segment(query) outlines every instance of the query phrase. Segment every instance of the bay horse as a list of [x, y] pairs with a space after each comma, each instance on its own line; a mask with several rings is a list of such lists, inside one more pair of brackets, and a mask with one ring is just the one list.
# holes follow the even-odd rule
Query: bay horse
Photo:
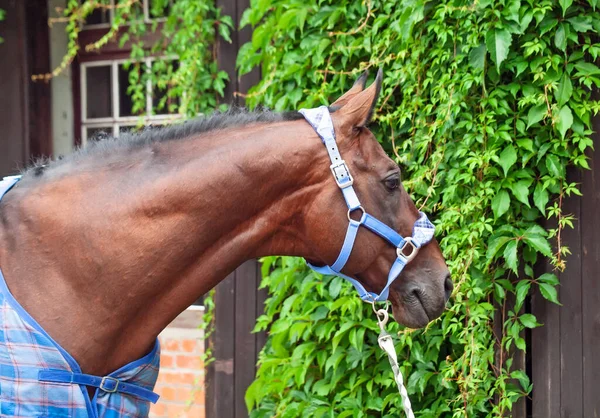
[[[0, 202], [0, 267], [10, 293], [43, 330], [75, 360], [84, 374], [103, 376], [151, 352], [159, 333], [182, 311], [215, 286], [244, 261], [268, 255], [300, 256], [316, 266], [332, 264], [338, 255], [348, 223], [346, 203], [331, 175], [329, 157], [318, 135], [299, 112], [232, 111], [167, 127], [149, 129], [117, 139], [107, 138], [61, 159], [29, 168]], [[381, 87], [381, 71], [373, 84], [365, 88], [366, 73], [329, 108], [339, 151], [354, 176], [354, 187], [365, 210], [404, 236], [409, 236], [420, 214], [402, 185], [399, 166], [388, 157], [368, 127]], [[410, 327], [422, 327], [442, 313], [452, 288], [448, 269], [436, 239], [424, 245], [389, 289], [394, 319]], [[368, 291], [380, 291], [386, 283], [387, 273], [397, 256], [397, 249], [374, 233], [362, 228], [342, 273], [360, 282]]]

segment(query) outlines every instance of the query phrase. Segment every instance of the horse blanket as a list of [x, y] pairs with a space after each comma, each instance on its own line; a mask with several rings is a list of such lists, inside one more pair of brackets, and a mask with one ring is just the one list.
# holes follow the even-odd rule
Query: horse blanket
[[[158, 401], [158, 395], [152, 392], [158, 375], [160, 352], [158, 340], [150, 353], [106, 376], [95, 376], [84, 374], [75, 359], [50, 337], [13, 297], [0, 270], [0, 417], [81, 418], [109, 418], [126, 417], [130, 418], [147, 417], [149, 413], [150, 403]], [[0, 199], [19, 179], [14, 177], [0, 181]], [[96, 388], [92, 399], [88, 393], [88, 387]]]

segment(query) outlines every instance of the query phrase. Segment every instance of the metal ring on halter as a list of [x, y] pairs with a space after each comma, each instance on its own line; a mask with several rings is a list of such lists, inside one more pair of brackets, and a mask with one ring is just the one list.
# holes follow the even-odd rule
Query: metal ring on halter
[[383, 308], [377, 309], [376, 305], [375, 305], [378, 301], [375, 300], [372, 295], [368, 294], [371, 300], [365, 300], [365, 302], [370, 303], [372, 306], [373, 312], [377, 315], [378, 315], [378, 311], [383, 310], [384, 310], [387, 312], [389, 309], [390, 304], [389, 300], [385, 300], [385, 307]]
[[[360, 218], [361, 220], [366, 212], [362, 206], [358, 206], [357, 208], [351, 209], [348, 210], [347, 215], [349, 221], [353, 221], [353, 220], [350, 215], [351, 215], [352, 212], [356, 210], [360, 210], [362, 213]], [[354, 221], [356, 222], [360, 222], [360, 220], [358, 221]]]
[[[406, 264], [413, 259], [417, 255], [419, 248], [414, 243], [412, 237], [407, 237], [403, 239], [405, 240], [404, 244], [396, 249], [398, 258], [403, 259]], [[412, 251], [408, 254], [405, 254], [404, 250], [410, 247]]]

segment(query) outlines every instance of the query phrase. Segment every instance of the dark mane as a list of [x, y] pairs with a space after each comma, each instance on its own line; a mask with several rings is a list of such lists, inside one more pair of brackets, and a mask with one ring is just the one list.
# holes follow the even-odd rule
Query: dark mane
[[295, 111], [279, 113], [263, 109], [255, 111], [249, 111], [244, 108], [233, 107], [224, 112], [216, 112], [210, 116], [201, 116], [184, 122], [166, 126], [149, 126], [139, 131], [123, 134], [118, 138], [102, 133], [94, 137], [85, 148], [80, 148], [67, 156], [52, 160], [46, 158], [36, 161], [23, 172], [24, 175], [39, 177], [48, 169], [71, 162], [76, 162], [85, 157], [101, 156], [110, 153], [124, 152], [154, 143], [189, 138], [206, 132], [244, 126], [255, 123], [272, 123], [290, 120], [298, 120], [304, 118], [301, 114]]

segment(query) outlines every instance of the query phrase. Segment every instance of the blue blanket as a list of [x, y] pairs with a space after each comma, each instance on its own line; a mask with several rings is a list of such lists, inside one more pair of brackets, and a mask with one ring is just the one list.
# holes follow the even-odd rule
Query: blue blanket
[[[88, 417], [93, 418], [148, 417], [151, 402], [156, 402], [158, 396], [152, 392], [158, 375], [160, 353], [158, 340], [150, 353], [138, 360], [133, 362], [106, 376], [92, 376], [83, 373], [75, 359], [70, 355], [43, 330], [41, 326], [29, 315], [10, 293], [3, 276], [0, 271], [0, 417]], [[17, 180], [12, 179], [0, 181], [0, 198]], [[95, 388], [95, 395], [90, 399], [87, 387]]]

